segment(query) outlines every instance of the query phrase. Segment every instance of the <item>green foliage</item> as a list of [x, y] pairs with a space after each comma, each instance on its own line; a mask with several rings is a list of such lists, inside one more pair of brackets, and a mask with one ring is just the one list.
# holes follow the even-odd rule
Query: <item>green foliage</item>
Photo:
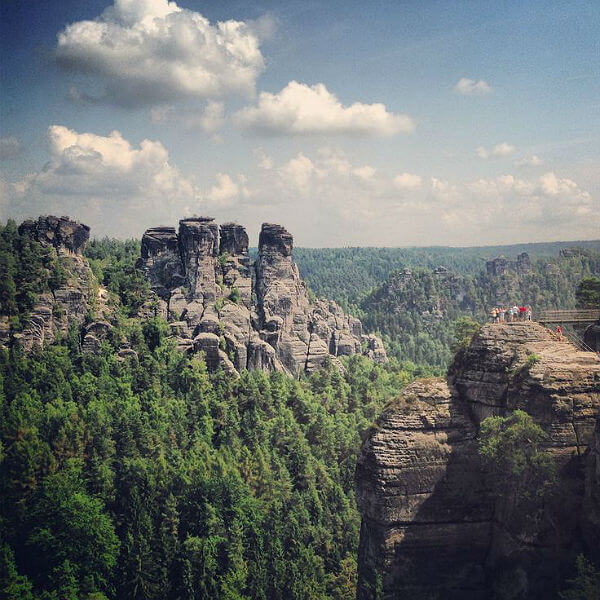
[[537, 364], [540, 360], [540, 356], [534, 353], [530, 353], [527, 358], [525, 365], [525, 369], [530, 369]]
[[149, 293], [149, 285], [147, 279], [142, 272], [135, 267], [136, 262], [140, 255], [140, 242], [136, 240], [121, 241], [107, 238], [99, 240], [92, 240], [86, 248], [84, 253], [98, 282], [118, 297], [124, 314], [128, 316], [135, 315], [142, 304], [147, 300]]
[[498, 502], [506, 521], [517, 536], [538, 531], [545, 526], [553, 528], [555, 536], [559, 535], [553, 512], [562, 510], [567, 504], [567, 497], [561, 498], [562, 492], [558, 485], [556, 463], [550, 454], [544, 450], [543, 445], [547, 440], [547, 435], [525, 411], [517, 410], [505, 417], [495, 416], [486, 418], [481, 424], [479, 435], [479, 453], [483, 461], [489, 481], [489, 485]]
[[228, 252], [224, 252], [218, 256], [217, 261], [220, 267], [224, 267], [227, 263], [230, 258], [230, 254]]
[[539, 494], [543, 486], [555, 476], [555, 465], [553, 459], [540, 447], [547, 439], [545, 432], [535, 423], [530, 415], [518, 409], [506, 417], [495, 416], [486, 418], [481, 424], [479, 436], [479, 452], [487, 466], [491, 470], [495, 488], [498, 494], [527, 498]]
[[454, 334], [455, 340], [451, 347], [452, 352], [456, 353], [467, 349], [471, 343], [472, 339], [481, 327], [480, 323], [467, 316], [458, 318], [454, 325]]
[[577, 308], [600, 308], [600, 277], [594, 276], [583, 278], [579, 284], [576, 292]]
[[229, 300], [235, 304], [239, 303], [239, 302], [241, 298], [241, 294], [239, 288], [235, 287], [233, 287], [229, 296]]
[[576, 574], [574, 578], [567, 581], [568, 588], [559, 594], [560, 600], [600, 600], [600, 572], [585, 556], [580, 554], [576, 559]]
[[236, 380], [220, 372], [209, 375], [202, 360], [177, 353], [164, 338], [162, 321], [130, 322], [118, 328], [118, 338], [126, 337], [139, 359], [119, 362], [109, 344], [99, 356], [84, 355], [68, 340], [32, 355], [0, 351], [0, 436], [3, 452], [0, 486], [3, 492], [0, 514], [3, 531], [1, 591], [32, 600], [56, 598], [129, 600], [199, 598], [219, 600], [246, 599], [355, 599], [356, 559], [360, 521], [354, 497], [354, 469], [362, 438], [385, 403], [413, 378], [416, 368], [404, 371], [393, 365], [378, 366], [358, 355], [344, 359], [345, 375], [332, 366], [299, 381], [277, 373], [250, 372]]
[[7, 315], [23, 315], [32, 309], [39, 294], [53, 291], [61, 287], [66, 281], [66, 275], [54, 248], [43, 246], [28, 236], [19, 234], [15, 221], [9, 220], [4, 226], [0, 226], [0, 314]]

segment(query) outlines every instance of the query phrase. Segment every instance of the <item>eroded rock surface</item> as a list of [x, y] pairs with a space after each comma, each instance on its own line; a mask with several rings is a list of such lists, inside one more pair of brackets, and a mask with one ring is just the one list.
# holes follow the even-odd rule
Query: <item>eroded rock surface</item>
[[[600, 362], [594, 353], [582, 352], [533, 322], [484, 326], [467, 350], [458, 356], [447, 380], [435, 379], [416, 382], [404, 390], [400, 398], [388, 405], [363, 446], [356, 473], [358, 500], [363, 519], [359, 553], [359, 599], [375, 598], [378, 587], [385, 599], [415, 597], [485, 599], [508, 581], [519, 598], [545, 598], [552, 591], [554, 573], [578, 547], [593, 547], [600, 531], [600, 518], [598, 513], [600, 432], [597, 420], [600, 404]], [[570, 499], [561, 522], [558, 546], [546, 527], [533, 528], [526, 539], [517, 534], [509, 514], [488, 492], [489, 482], [479, 461], [475, 437], [482, 419], [491, 415], [505, 415], [516, 409], [527, 411], [548, 434], [548, 450], [555, 456], [560, 474], [560, 483]], [[507, 581], [498, 582], [498, 572], [503, 572]]]
[[293, 259], [293, 236], [279, 225], [264, 223], [260, 234], [258, 257], [252, 265], [248, 255], [248, 235], [243, 227], [234, 223], [226, 223], [218, 227], [211, 218], [199, 217], [180, 220], [178, 232], [168, 226], [148, 229], [142, 238], [142, 250], [138, 266], [145, 271], [159, 303], [158, 313], [171, 321], [179, 349], [205, 352], [209, 368], [220, 366], [233, 373], [246, 369], [280, 370], [295, 375], [320, 369], [326, 360], [363, 352], [379, 363], [388, 359], [383, 345], [375, 335], [363, 336], [361, 322], [345, 314], [337, 303], [319, 299], [311, 300]]
[[71, 324], [82, 325], [88, 313], [92, 288], [93, 275], [89, 266], [82, 253], [89, 238], [89, 227], [65, 217], [41, 216], [36, 221], [30, 220], [24, 221], [19, 228], [19, 234], [30, 236], [42, 245], [52, 247], [57, 254], [59, 262], [66, 276], [64, 284], [50, 292], [39, 295], [35, 305], [27, 317], [23, 330], [8, 337], [4, 331], [2, 344], [17, 343], [27, 350], [55, 341], [56, 337], [66, 335]]

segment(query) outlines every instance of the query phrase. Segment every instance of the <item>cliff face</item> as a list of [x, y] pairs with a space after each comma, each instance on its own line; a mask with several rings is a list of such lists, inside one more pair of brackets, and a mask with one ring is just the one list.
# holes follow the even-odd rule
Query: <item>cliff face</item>
[[[385, 410], [362, 449], [356, 473], [358, 500], [363, 519], [359, 555], [359, 599], [375, 598], [378, 586], [386, 599], [419, 595], [444, 598], [488, 598], [502, 586], [512, 588], [513, 598], [549, 598], [557, 571], [570, 552], [598, 539], [598, 515], [594, 500], [598, 495], [597, 420], [600, 404], [600, 362], [593, 353], [581, 352], [566, 342], [560, 342], [535, 322], [485, 326], [453, 366], [447, 379], [416, 382]], [[560, 485], [571, 500], [564, 507], [559, 534], [540, 526], [524, 537], [516, 530], [509, 513], [492, 498], [477, 452], [476, 434], [481, 421], [489, 415], [505, 415], [516, 409], [527, 411], [548, 435], [548, 449], [554, 456], [560, 472]]]
[[30, 220], [24, 221], [19, 228], [19, 234], [29, 236], [44, 246], [51, 247], [57, 255], [59, 264], [65, 275], [64, 284], [50, 292], [40, 294], [24, 325], [23, 331], [11, 332], [7, 316], [2, 319], [2, 342], [5, 346], [11, 343], [19, 343], [26, 351], [53, 342], [57, 336], [66, 334], [71, 323], [82, 324], [86, 317], [91, 299], [93, 276], [90, 268], [82, 253], [89, 238], [89, 227], [65, 217], [41, 216], [36, 221]]
[[280, 370], [295, 375], [302, 371], [312, 371], [321, 367], [326, 359], [363, 352], [382, 363], [387, 359], [381, 342], [374, 336], [363, 336], [360, 321], [345, 314], [336, 303], [318, 299], [310, 300], [304, 283], [293, 260], [293, 237], [282, 226], [264, 223], [260, 234], [258, 256], [254, 265], [250, 264], [248, 253], [248, 236], [242, 226], [230, 223], [219, 226], [210, 218], [192, 218], [180, 221], [179, 230], [163, 227], [149, 229], [143, 236], [141, 255], [138, 266], [145, 271], [158, 300], [158, 312], [171, 322], [181, 350], [204, 351], [210, 368], [220, 365], [231, 372], [247, 369]]

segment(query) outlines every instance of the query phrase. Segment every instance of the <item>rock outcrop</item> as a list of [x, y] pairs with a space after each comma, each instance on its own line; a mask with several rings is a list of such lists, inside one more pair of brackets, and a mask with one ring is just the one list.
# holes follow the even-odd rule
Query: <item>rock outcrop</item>
[[57, 255], [59, 263], [65, 274], [65, 283], [51, 292], [39, 294], [35, 305], [28, 315], [22, 331], [13, 333], [10, 340], [4, 334], [5, 344], [17, 343], [27, 350], [52, 342], [60, 335], [66, 335], [71, 324], [82, 325], [88, 313], [91, 297], [93, 276], [90, 268], [82, 253], [89, 238], [89, 227], [65, 217], [41, 216], [36, 221], [30, 220], [24, 221], [19, 228], [19, 233], [31, 237], [42, 245], [53, 248]]
[[[437, 379], [415, 382], [387, 407], [364, 444], [356, 472], [358, 502], [363, 517], [359, 553], [359, 599], [375, 598], [378, 586], [384, 598], [423, 597], [487, 599], [509, 582], [515, 598], [550, 598], [556, 576], [569, 554], [598, 538], [598, 433], [597, 419], [600, 406], [600, 363], [594, 353], [581, 352], [533, 322], [484, 326], [466, 351], [458, 356], [446, 380]], [[475, 438], [482, 419], [492, 415], [505, 415], [516, 409], [526, 410], [547, 434], [547, 450], [554, 456], [559, 470], [560, 484], [572, 501], [565, 503], [559, 542], [541, 525], [525, 538], [517, 533], [506, 511], [490, 494], [489, 481], [480, 462]], [[585, 495], [583, 472], [587, 469]]]
[[531, 261], [527, 252], [523, 252], [517, 256], [516, 260], [512, 261], [507, 259], [503, 256], [498, 257], [486, 262], [486, 268], [488, 275], [496, 277], [504, 276], [511, 271], [515, 272], [521, 275], [525, 274], [531, 271]]
[[252, 265], [248, 253], [249, 237], [242, 226], [232, 223], [217, 226], [212, 218], [199, 217], [180, 220], [178, 231], [170, 227], [158, 227], [147, 230], [142, 239], [141, 256], [137, 266], [146, 272], [158, 302], [158, 312], [170, 321], [179, 349], [204, 352], [209, 368], [220, 366], [233, 373], [246, 369], [281, 370], [293, 375], [321, 368], [326, 360], [363, 352], [379, 363], [387, 360], [383, 343], [373, 335], [363, 337], [361, 321], [345, 314], [336, 303], [320, 299], [312, 300], [293, 260], [293, 236], [281, 226], [264, 223], [260, 234], [257, 260]]
[[37, 241], [43, 244], [52, 246], [60, 253], [71, 253], [77, 255], [81, 255], [83, 250], [89, 239], [90, 229], [87, 225], [82, 224], [72, 220], [68, 217], [40, 216], [37, 221], [31, 220], [24, 221], [19, 227], [19, 233], [28, 235]]

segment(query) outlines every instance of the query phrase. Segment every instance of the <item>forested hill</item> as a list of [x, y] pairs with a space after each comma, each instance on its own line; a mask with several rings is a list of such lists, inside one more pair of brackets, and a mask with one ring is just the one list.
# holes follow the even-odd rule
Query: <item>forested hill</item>
[[[445, 367], [451, 358], [456, 320], [466, 316], [485, 322], [491, 307], [497, 304], [530, 304], [535, 311], [551, 308], [574, 308], [577, 302], [576, 291], [583, 278], [600, 275], [600, 242], [581, 242], [579, 246], [572, 243], [538, 244], [498, 247], [472, 248], [424, 248], [392, 249], [360, 248], [314, 250], [298, 249], [296, 255], [299, 267], [316, 294], [329, 294], [362, 320], [366, 328], [383, 336], [389, 354], [400, 360]], [[493, 260], [504, 253], [507, 259]]]
[[577, 247], [596, 252], [600, 251], [600, 240], [589, 241], [560, 242], [460, 248], [436, 246], [432, 247], [386, 248], [357, 247], [343, 248], [295, 248], [294, 256], [302, 277], [306, 280], [317, 295], [333, 299], [341, 303], [345, 308], [356, 307], [364, 296], [382, 283], [394, 271], [406, 268], [422, 268], [432, 270], [442, 266], [453, 272], [461, 274], [477, 274], [485, 269], [486, 261], [502, 255], [513, 257], [526, 251], [532, 259], [558, 259], [561, 250]]

